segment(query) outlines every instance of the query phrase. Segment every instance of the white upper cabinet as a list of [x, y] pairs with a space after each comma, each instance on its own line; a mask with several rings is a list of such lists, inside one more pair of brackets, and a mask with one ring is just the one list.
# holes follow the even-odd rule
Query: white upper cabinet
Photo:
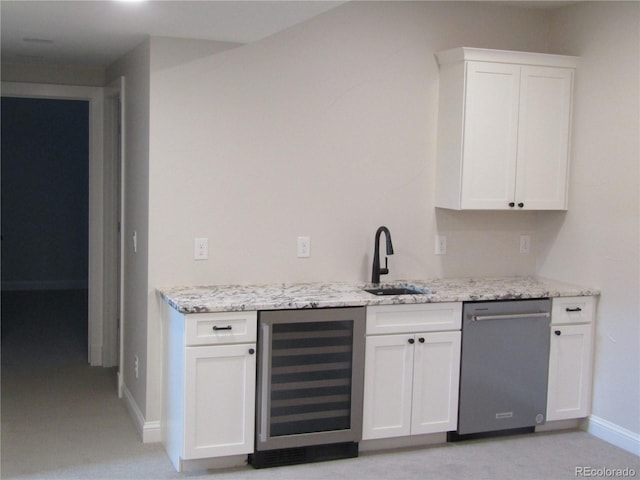
[[479, 49], [459, 48], [436, 53], [440, 68], [440, 83], [436, 183], [436, 207], [462, 210], [563, 210], [567, 208], [567, 189], [573, 74], [577, 61], [576, 57]]

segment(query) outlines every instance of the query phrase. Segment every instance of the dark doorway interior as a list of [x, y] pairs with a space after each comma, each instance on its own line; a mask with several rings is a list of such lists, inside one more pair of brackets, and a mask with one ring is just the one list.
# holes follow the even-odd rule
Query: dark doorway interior
[[[47, 313], [46, 304], [52, 305], [52, 298], [62, 300], [70, 315], [55, 315], [55, 321], [60, 332], [66, 329], [74, 334], [60, 338], [77, 338], [82, 342], [86, 361], [87, 343], [87, 321], [88, 239], [89, 221], [88, 217], [89, 101], [1, 97], [1, 227], [2, 231], [1, 268], [3, 306], [2, 317], [2, 336], [3, 358], [5, 344], [11, 341], [11, 333], [25, 328], [30, 318], [46, 321]], [[42, 305], [33, 315], [26, 315], [27, 306]], [[47, 339], [33, 334], [34, 341], [52, 342], [53, 338]], [[33, 345], [35, 353], [39, 345]], [[60, 344], [61, 349], [70, 348]]]

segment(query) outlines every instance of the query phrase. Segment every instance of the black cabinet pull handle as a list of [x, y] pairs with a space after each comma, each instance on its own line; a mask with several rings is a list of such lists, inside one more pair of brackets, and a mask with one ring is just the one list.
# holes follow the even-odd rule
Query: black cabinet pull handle
[[515, 207], [515, 203], [513, 202], [511, 202], [507, 205], [512, 208]]
[[255, 351], [253, 348], [250, 348], [248, 351], [249, 354], [252, 355], [256, 352]]
[[579, 307], [575, 307], [577, 308], [566, 308], [566, 312], [580, 312], [583, 310]]
[[554, 333], [556, 336], [560, 336], [561, 335], [561, 331], [559, 330], [555, 330]]
[[518, 207], [521, 208], [523, 208], [524, 207], [524, 203], [520, 202], [519, 204], [518, 202]]
[[224, 327], [220, 327], [215, 325], [212, 327], [214, 331], [227, 330], [232, 330], [232, 326], [230, 325]]
[[420, 343], [424, 343], [425, 341], [426, 340], [422, 337], [420, 337], [419, 340]]
[[410, 344], [414, 344], [415, 340], [413, 338], [409, 338], [411, 339], [408, 339], [408, 343]]

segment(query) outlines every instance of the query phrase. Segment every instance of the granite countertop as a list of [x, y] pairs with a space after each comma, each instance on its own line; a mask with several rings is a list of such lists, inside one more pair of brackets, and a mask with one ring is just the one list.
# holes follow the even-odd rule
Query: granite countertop
[[598, 290], [537, 277], [498, 277], [486, 278], [459, 278], [399, 281], [388, 283], [380, 283], [382, 287], [389, 285], [404, 285], [426, 290], [426, 294], [377, 296], [361, 290], [373, 285], [361, 283], [311, 283], [252, 285], [220, 285], [162, 288], [158, 290], [162, 298], [170, 305], [182, 313], [194, 313], [232, 311], [293, 309], [427, 303], [517, 299], [574, 296], [591, 296], [601, 294]]

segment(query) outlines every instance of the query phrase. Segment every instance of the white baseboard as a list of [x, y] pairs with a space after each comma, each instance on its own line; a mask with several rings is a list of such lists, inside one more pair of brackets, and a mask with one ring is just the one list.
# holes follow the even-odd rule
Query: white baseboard
[[102, 345], [91, 345], [89, 352], [90, 362], [89, 362], [91, 366], [103, 366], [102, 351]]
[[640, 434], [631, 431], [613, 423], [596, 416], [592, 415], [586, 419], [585, 426], [585, 430], [591, 434], [605, 441], [640, 457]]
[[159, 443], [162, 441], [161, 434], [161, 427], [159, 419], [158, 421], [149, 421], [145, 422], [143, 429], [142, 439], [143, 443]]
[[123, 376], [120, 370], [121, 369], [118, 369], [117, 376], [117, 386], [118, 398], [122, 399], [123, 397], [123, 393], [124, 381]]
[[141, 438], [143, 443], [158, 443], [162, 441], [161, 432], [160, 421], [146, 421], [141, 411], [131, 393], [127, 388], [126, 384], [122, 383], [122, 397], [137, 430]]

